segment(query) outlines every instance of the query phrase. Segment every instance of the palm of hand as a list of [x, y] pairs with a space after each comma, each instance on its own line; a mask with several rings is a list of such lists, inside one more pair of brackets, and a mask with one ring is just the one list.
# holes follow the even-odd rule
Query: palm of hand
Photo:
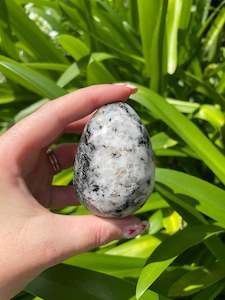
[[[0, 293], [3, 299], [8, 299], [22, 288], [33, 278], [44, 270], [68, 257], [98, 246], [114, 239], [119, 239], [125, 236], [129, 226], [133, 226], [136, 235], [143, 231], [143, 225], [137, 218], [131, 217], [119, 220], [111, 219], [104, 219], [94, 216], [64, 216], [51, 213], [47, 208], [58, 208], [77, 203], [73, 187], [57, 186], [51, 186], [54, 173], [46, 154], [47, 147], [66, 130], [76, 132], [82, 128], [89, 115], [99, 106], [114, 101], [125, 100], [135, 90], [126, 85], [115, 85], [100, 85], [82, 89], [46, 104], [33, 114], [25, 118], [9, 129], [0, 139], [0, 162], [2, 174], [0, 182], [0, 240], [4, 241], [5, 247], [0, 248]], [[54, 150], [60, 165], [63, 170], [72, 165], [76, 149], [76, 145], [64, 144]]]

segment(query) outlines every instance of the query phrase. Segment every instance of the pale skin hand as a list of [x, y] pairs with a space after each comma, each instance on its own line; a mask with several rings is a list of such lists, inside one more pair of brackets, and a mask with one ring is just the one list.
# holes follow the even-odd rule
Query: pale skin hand
[[[134, 91], [131, 87], [124, 85], [106, 84], [108, 85], [98, 85], [82, 89], [50, 102], [9, 129], [0, 139], [0, 239], [1, 243], [0, 252], [0, 300], [8, 299], [24, 288], [24, 286], [36, 276], [49, 267], [62, 261], [70, 256], [75, 255], [113, 240], [123, 238], [127, 228], [137, 228], [140, 232], [143, 227], [140, 220], [134, 217], [129, 217], [121, 220], [100, 218], [95, 216], [65, 216], [52, 213], [46, 208], [59, 208], [68, 205], [78, 204], [73, 187], [52, 187], [53, 172], [46, 155], [47, 148], [64, 132], [77, 132], [81, 130], [92, 112], [97, 108], [107, 103], [126, 100]], [[67, 168], [72, 165], [76, 149], [76, 145], [66, 144], [58, 147], [55, 151], [62, 168]]]

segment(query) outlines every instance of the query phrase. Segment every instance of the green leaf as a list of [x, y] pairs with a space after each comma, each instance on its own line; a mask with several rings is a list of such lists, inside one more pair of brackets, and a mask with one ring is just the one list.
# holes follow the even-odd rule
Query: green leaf
[[149, 233], [150, 234], [152, 235], [157, 233], [158, 231], [162, 229], [164, 225], [163, 224], [163, 215], [161, 210], [158, 210], [154, 213], [153, 213], [149, 219], [150, 226]]
[[156, 117], [161, 119], [164, 122], [180, 136], [190, 147], [205, 163], [218, 177], [225, 185], [225, 158], [222, 154], [208, 139], [200, 130], [197, 126], [196, 126], [189, 120], [185, 116], [180, 113], [162, 97], [149, 89], [145, 88], [139, 85], [139, 90], [136, 94], [131, 96], [131, 98], [144, 106], [152, 112]]
[[93, 59], [92, 59], [87, 68], [87, 77], [88, 85], [94, 84], [109, 83], [113, 83], [117, 81], [114, 77], [101, 62], [96, 61]]
[[206, 104], [201, 106], [199, 110], [195, 115], [195, 117], [208, 121], [211, 125], [217, 129], [221, 128], [225, 123], [225, 118], [224, 114], [218, 106], [214, 105], [208, 105]]
[[190, 0], [182, 0], [182, 7], [180, 19], [179, 28], [184, 30], [187, 29], [188, 26], [190, 21], [191, 13], [192, 2], [194, 1]]
[[142, 213], [153, 210], [163, 208], [165, 208], [169, 206], [168, 204], [160, 194], [156, 192], [155, 192], [153, 193], [152, 193], [148, 200], [146, 202], [143, 207], [136, 211], [136, 214]]
[[173, 74], [175, 72], [177, 64], [177, 44], [179, 26], [181, 13], [182, 9], [182, 5], [183, 1], [179, 0], [168, 0], [168, 5], [166, 21], [166, 28], [167, 48], [167, 71], [169, 74]]
[[[180, 195], [184, 195], [183, 199], [193, 206], [199, 211], [205, 214], [221, 224], [221, 226], [225, 227], [225, 217], [224, 219], [225, 211], [225, 206], [224, 202], [225, 196], [225, 191], [217, 187], [216, 186], [196, 177], [180, 172], [173, 170], [157, 168], [156, 171], [156, 182], [160, 183], [165, 186], [172, 190], [175, 194]], [[190, 197], [194, 199], [194, 201], [190, 201]]]
[[153, 72], [151, 64], [151, 57], [152, 41], [155, 28], [155, 26], [159, 12], [160, 6], [161, 1], [149, 0], [138, 0], [137, 3], [138, 3], [139, 23], [140, 30], [142, 42], [143, 51], [145, 59], [147, 72], [150, 76], [151, 72]]
[[[225, 7], [222, 7], [218, 15], [214, 21], [210, 29], [207, 34], [203, 47], [204, 52], [205, 52], [208, 54], [209, 54], [211, 49], [215, 44], [217, 42], [218, 36], [222, 30], [225, 23]], [[208, 55], [208, 58], [210, 60], [212, 59], [211, 55]]]
[[151, 89], [156, 90], [154, 91], [162, 92], [164, 89], [164, 75], [166, 74], [167, 68], [166, 42], [166, 16], [167, 10], [168, 0], [160, 0], [160, 5], [158, 15], [156, 21], [155, 27], [153, 33], [151, 49], [151, 58], [150, 56], [151, 62], [150, 61], [151, 71], [151, 76], [150, 85]]
[[[131, 299], [135, 293], [135, 286], [129, 282], [104, 274], [64, 264], [60, 264], [51, 268], [40, 275], [30, 283], [28, 285], [25, 290], [34, 295], [50, 300], [67, 300], [72, 299], [76, 294], [76, 298], [80, 299], [99, 300], [118, 300]], [[146, 293], [141, 300], [157, 300], [159, 299], [166, 300], [167, 298], [149, 290]]]
[[73, 170], [72, 168], [68, 168], [68, 169], [62, 171], [55, 175], [53, 179], [53, 185], [58, 185], [60, 186], [65, 185], [65, 186], [69, 184], [72, 181], [73, 177]]
[[43, 105], [49, 101], [50, 100], [44, 99], [41, 100], [36, 102], [31, 104], [32, 105], [27, 106], [26, 108], [22, 110], [14, 116], [14, 121], [17, 122], [24, 118], [25, 117], [29, 115], [38, 109]]
[[74, 63], [70, 65], [60, 77], [57, 82], [57, 85], [62, 88], [69, 83], [75, 78], [80, 75], [80, 71], [78, 65], [75, 63]]
[[84, 268], [91, 270], [100, 272], [118, 277], [122, 278], [127, 277], [138, 277], [145, 263], [145, 259], [141, 258], [129, 257], [114, 255], [103, 254], [95, 253], [85, 253], [78, 256], [72, 257], [63, 262], [63, 263]]
[[201, 268], [191, 271], [188, 272], [182, 276], [176, 281], [173, 283], [169, 290], [169, 296], [174, 297], [183, 297], [191, 295], [214, 284], [219, 281], [225, 277], [225, 273], [224, 264], [221, 264], [221, 262], [215, 262], [213, 266], [210, 268]]
[[4, 29], [0, 27], [0, 48], [2, 48], [3, 52], [11, 57], [15, 59], [17, 59], [19, 58], [17, 49], [12, 40], [6, 29], [4, 31]]
[[86, 45], [86, 44], [79, 39], [74, 37], [73, 36], [64, 34], [59, 36], [58, 39], [59, 42], [65, 51], [77, 61], [86, 56], [89, 54], [90, 50]]
[[88, 25], [85, 19], [85, 16], [83, 15], [81, 10], [77, 8], [78, 9], [75, 9], [71, 7], [62, 1], [60, 0], [59, 3], [64, 12], [65, 12], [74, 26], [75, 26], [82, 29], [83, 30], [88, 30]]
[[199, 226], [188, 227], [181, 231], [175, 234], [160, 244], [156, 250], [150, 258], [147, 265], [143, 269], [138, 281], [137, 287], [136, 294], [137, 299], [140, 299], [143, 294], [178, 256], [186, 250], [214, 235], [223, 232], [222, 228], [212, 225], [205, 225]]
[[199, 292], [196, 296], [192, 297], [192, 300], [212, 300], [216, 299], [217, 296], [222, 292], [224, 288], [225, 282], [223, 279], [222, 281], [215, 284], [214, 285], [207, 288]]
[[191, 86], [197, 86], [195, 90], [208, 97], [212, 98], [215, 102], [216, 103], [220, 105], [224, 108], [225, 108], [225, 98], [216, 91], [216, 89], [206, 82], [202, 80], [198, 77], [194, 75], [189, 72], [181, 72], [181, 77], [190, 82]]
[[16, 97], [15, 96], [13, 90], [7, 87], [5, 87], [0, 84], [0, 104], [4, 104], [9, 103], [14, 101]]
[[182, 228], [182, 218], [177, 212], [170, 209], [165, 209], [163, 212], [163, 216], [164, 216], [163, 220], [163, 224], [165, 228], [164, 233], [171, 235], [173, 234]]
[[164, 149], [175, 146], [178, 142], [175, 140], [171, 138], [164, 132], [160, 132], [155, 135], [151, 137], [151, 140], [153, 151], [155, 151], [159, 149]]
[[162, 241], [158, 238], [154, 236], [148, 235], [141, 237], [124, 243], [113, 248], [105, 252], [106, 254], [133, 257], [146, 258], [150, 255], [161, 242]]
[[65, 94], [65, 92], [52, 81], [52, 80], [38, 72], [31, 69], [23, 65], [12, 60], [4, 59], [6, 58], [0, 55], [0, 71], [8, 78], [20, 84], [20, 85], [37, 94], [47, 98], [52, 99], [56, 98]]
[[170, 104], [174, 105], [177, 110], [183, 113], [192, 113], [196, 111], [200, 106], [200, 104], [199, 103], [184, 101], [171, 98], [166, 98], [166, 99]]
[[25, 65], [33, 69], [48, 70], [58, 71], [62, 72], [66, 70], [69, 66], [68, 64], [51, 63], [41, 63], [35, 62], [37, 63], [25, 63]]
[[19, 39], [25, 44], [34, 56], [41, 61], [45, 61], [60, 62], [64, 63], [67, 61], [59, 49], [55, 47], [51, 40], [37, 27], [35, 23], [30, 20], [26, 15], [21, 7], [13, 0], [6, 0], [6, 4], [9, 12], [10, 20], [14, 30]]

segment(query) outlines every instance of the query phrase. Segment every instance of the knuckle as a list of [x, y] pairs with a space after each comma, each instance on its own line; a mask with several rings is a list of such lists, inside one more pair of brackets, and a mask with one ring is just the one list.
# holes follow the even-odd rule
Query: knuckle
[[94, 239], [94, 243], [96, 247], [100, 245], [103, 245], [112, 240], [116, 238], [116, 231], [111, 228], [110, 226], [106, 226], [103, 224], [101, 224], [97, 229], [95, 232]]

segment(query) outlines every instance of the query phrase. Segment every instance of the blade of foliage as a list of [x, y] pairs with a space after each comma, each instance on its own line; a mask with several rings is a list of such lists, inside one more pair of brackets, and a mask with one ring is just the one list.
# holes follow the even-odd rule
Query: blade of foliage
[[[189, 225], [193, 226], [195, 225], [208, 224], [208, 223], [205, 217], [199, 212], [195, 209], [194, 202], [192, 198], [188, 199], [183, 195], [183, 197], [180, 193], [180, 195], [174, 193], [163, 185], [157, 183], [156, 186], [156, 190], [160, 192], [171, 205], [183, 218], [188, 224]], [[215, 257], [221, 261], [225, 261], [224, 245], [223, 244], [221, 240], [217, 237], [213, 236], [206, 240], [204, 243]]]
[[225, 158], [200, 130], [200, 129], [184, 116], [180, 113], [162, 97], [156, 93], [146, 88], [139, 86], [139, 92], [131, 97], [133, 99], [144, 106], [152, 112], [155, 116], [159, 118], [164, 122], [172, 129], [192, 148], [205, 163], [218, 177], [225, 184]]
[[151, 58], [150, 56], [151, 62], [150, 64], [151, 68], [151, 76], [150, 85], [151, 89], [156, 90], [154, 91], [162, 92], [164, 88], [164, 76], [166, 72], [167, 68], [166, 44], [166, 22], [167, 6], [168, 0], [163, 0], [165, 1], [159, 0], [160, 5], [157, 17], [152, 39], [151, 52]]
[[72, 181], [73, 177], [73, 170], [72, 168], [68, 168], [68, 169], [62, 171], [55, 175], [53, 179], [53, 185], [57, 185], [61, 186], [63, 185], [67, 185]]
[[94, 253], [85, 253], [78, 256], [72, 257], [63, 262], [63, 263], [84, 268], [91, 270], [100, 272], [118, 277], [122, 278], [127, 277], [138, 277], [139, 274], [145, 263], [145, 259], [133, 257], [127, 257], [123, 256]]
[[14, 121], [17, 122], [24, 118], [25, 117], [29, 115], [35, 111], [43, 105], [49, 101], [50, 100], [44, 99], [41, 100], [36, 102], [26, 107], [26, 108], [22, 110], [21, 109], [19, 113], [14, 116]]
[[[75, 294], [78, 299], [103, 300], [115, 300], [113, 299], [122, 300], [132, 298], [135, 293], [135, 286], [129, 282], [104, 274], [64, 264], [60, 264], [51, 268], [40, 275], [35, 279], [26, 287], [26, 291], [36, 296], [42, 297], [47, 300], [71, 299]], [[166, 297], [160, 296], [156, 293], [148, 290], [141, 300], [155, 300], [159, 299], [166, 300]]]
[[124, 243], [113, 248], [105, 252], [106, 254], [115, 255], [127, 256], [132, 257], [147, 258], [155, 249], [161, 242], [160, 238], [153, 236], [147, 235]]
[[188, 26], [190, 21], [191, 13], [192, 2], [194, 1], [190, 0], [183, 0], [182, 3], [182, 7], [181, 14], [179, 22], [179, 28], [184, 30], [187, 29]]
[[[204, 45], [203, 46], [204, 51], [208, 54], [213, 46], [217, 42], [218, 36], [223, 28], [223, 27], [225, 23], [225, 7], [223, 7], [220, 11], [218, 15], [214, 21], [210, 29], [207, 34]], [[208, 55], [208, 59], [210, 60], [212, 59], [214, 55], [212, 56]]]
[[215, 262], [213, 266], [209, 268], [204, 268], [204, 267], [188, 272], [182, 276], [177, 281], [173, 283], [169, 290], [169, 296], [173, 297], [182, 296], [188, 296], [193, 294], [214, 284], [219, 281], [225, 277], [225, 272], [224, 265], [219, 262]]
[[79, 39], [74, 37], [73, 36], [64, 34], [59, 36], [58, 39], [59, 42], [65, 51], [70, 55], [77, 61], [86, 56], [89, 54], [90, 50], [86, 45], [86, 44]]
[[163, 208], [165, 208], [169, 206], [168, 204], [160, 194], [156, 192], [153, 192], [152, 194], [146, 202], [145, 205], [135, 212], [138, 213], [136, 214], [142, 213], [153, 210]]
[[212, 300], [216, 299], [216, 298], [223, 290], [225, 285], [225, 281], [224, 280], [222, 281], [217, 283], [212, 286], [201, 291], [191, 299], [194, 300], [203, 300], [207, 299], [208, 300]]
[[108, 83], [112, 83], [116, 82], [116, 79], [114, 77], [101, 62], [92, 59], [88, 65], [87, 70], [87, 79], [88, 85], [95, 84]]
[[11, 60], [12, 61], [5, 60], [5, 58], [1, 56], [0, 59], [0, 70], [5, 76], [14, 81], [18, 83], [29, 90], [37, 94], [51, 99], [56, 98], [65, 94], [65, 92], [59, 87], [50, 79], [42, 74], [16, 62]]
[[74, 63], [70, 65], [60, 77], [57, 81], [57, 85], [62, 88], [72, 81], [75, 78], [80, 75], [80, 71], [78, 65], [75, 63]]
[[167, 71], [169, 74], [173, 74], [175, 72], [177, 64], [177, 44], [178, 34], [180, 19], [182, 8], [182, 3], [185, 1], [177, 0], [168, 0], [168, 5], [166, 23], [166, 30], [167, 50]]
[[70, 65], [66, 64], [52, 63], [41, 63], [35, 62], [37, 63], [25, 63], [25, 65], [29, 67], [34, 69], [47, 70], [59, 71], [61, 72], [65, 71], [68, 67]]
[[221, 224], [221, 225], [225, 227], [225, 221], [224, 217], [225, 213], [225, 207], [224, 203], [225, 195], [225, 191], [203, 180], [193, 176], [180, 172], [173, 170], [158, 168], [156, 170], [156, 182], [158, 182], [172, 190], [175, 194], [180, 195], [180, 194], [186, 196], [187, 202], [189, 198], [193, 198], [196, 201], [188, 203], [193, 206], [199, 211], [205, 214]]
[[137, 300], [138, 298], [139, 300], [144, 293], [153, 283], [177, 257], [179, 255], [189, 248], [199, 243], [216, 234], [223, 232], [222, 228], [212, 225], [204, 225], [202, 226], [198, 226], [188, 227], [181, 231], [175, 234], [160, 244], [156, 250], [150, 258], [147, 265], [143, 269], [138, 281], [136, 293]]
[[218, 106], [214, 106], [205, 104], [206, 105], [201, 105], [201, 106], [199, 110], [194, 116], [207, 121], [211, 124], [211, 125], [217, 129], [221, 128], [224, 124], [225, 122], [225, 118], [224, 114]]
[[21, 41], [28, 47], [34, 56], [38, 59], [42, 61], [46, 61], [59, 62], [65, 63], [66, 60], [60, 50], [54, 46], [54, 45], [36, 25], [36, 24], [29, 19], [26, 15], [21, 7], [13, 0], [6, 0], [7, 7], [9, 12], [10, 21], [16, 34]]
[[151, 64], [151, 58], [152, 52], [151, 54], [153, 34], [155, 29], [155, 26], [159, 12], [161, 1], [147, 0], [138, 0], [137, 3], [138, 3], [139, 23], [140, 30], [142, 42], [143, 51], [145, 59], [146, 66], [146, 70], [149, 76], [153, 72]]

